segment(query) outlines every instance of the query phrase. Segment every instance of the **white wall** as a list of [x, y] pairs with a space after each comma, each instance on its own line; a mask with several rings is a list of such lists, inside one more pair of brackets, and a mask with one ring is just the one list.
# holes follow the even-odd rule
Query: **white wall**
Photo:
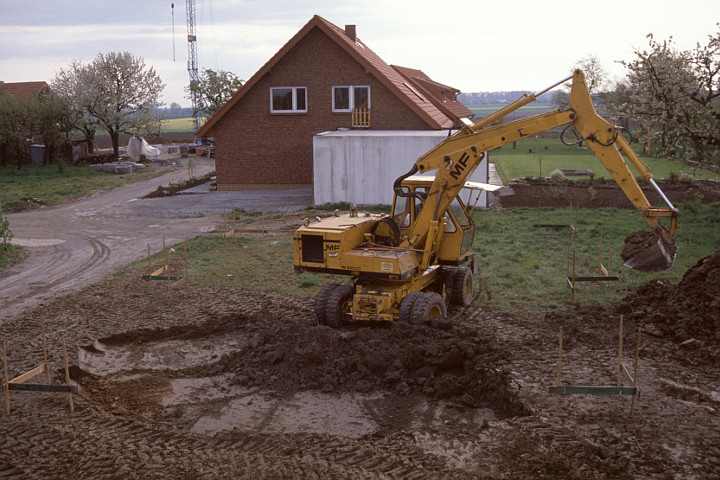
[[[326, 203], [347, 202], [363, 205], [391, 204], [393, 197], [393, 184], [396, 178], [408, 172], [418, 158], [448, 136], [448, 131], [367, 131], [354, 130], [325, 132], [314, 135], [313, 139], [314, 161], [314, 203], [318, 205]], [[487, 183], [487, 158], [478, 167], [469, 179], [478, 182]], [[486, 192], [476, 206], [486, 207]]]

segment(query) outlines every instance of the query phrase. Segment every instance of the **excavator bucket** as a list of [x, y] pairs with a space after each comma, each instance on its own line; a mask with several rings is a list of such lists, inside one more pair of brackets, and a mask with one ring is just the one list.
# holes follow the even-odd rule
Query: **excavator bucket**
[[676, 250], [674, 243], [674, 237], [668, 234], [657, 237], [653, 232], [639, 231], [633, 233], [625, 239], [625, 244], [621, 256], [625, 261], [624, 266], [629, 268], [648, 273], [654, 273], [663, 271], [671, 267], [674, 261]]

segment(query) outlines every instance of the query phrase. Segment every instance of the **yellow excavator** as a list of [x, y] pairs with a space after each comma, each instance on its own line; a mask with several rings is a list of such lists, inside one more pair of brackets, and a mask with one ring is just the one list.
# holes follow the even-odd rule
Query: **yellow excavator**
[[[349, 213], [336, 215], [310, 223], [307, 219], [293, 236], [295, 271], [319, 272], [353, 276], [353, 284], [329, 283], [316, 296], [314, 308], [318, 322], [339, 328], [345, 322], [372, 321], [402, 321], [420, 323], [446, 315], [446, 304], [469, 305], [473, 299], [473, 275], [477, 273], [477, 263], [472, 250], [475, 227], [471, 217], [481, 190], [500, 188], [466, 181], [490, 150], [562, 125], [572, 126], [581, 140], [591, 148], [652, 230], [653, 241], [629, 258], [625, 266], [641, 271], [652, 272], [665, 270], [673, 264], [675, 249], [675, 231], [678, 212], [656, 184], [648, 168], [638, 157], [618, 129], [597, 114], [581, 70], [576, 70], [573, 75], [536, 94], [528, 94], [494, 113], [473, 123], [468, 120], [462, 128], [420, 157], [410, 171], [395, 180], [392, 214], [361, 214], [353, 207]], [[514, 111], [535, 100], [538, 96], [571, 79], [572, 83], [568, 108], [492, 125]], [[623, 153], [647, 182], [654, 186], [667, 207], [657, 208], [651, 206], [624, 159]], [[470, 197], [464, 202], [460, 194], [463, 189], [471, 190]], [[422, 175], [437, 170], [434, 176]]]

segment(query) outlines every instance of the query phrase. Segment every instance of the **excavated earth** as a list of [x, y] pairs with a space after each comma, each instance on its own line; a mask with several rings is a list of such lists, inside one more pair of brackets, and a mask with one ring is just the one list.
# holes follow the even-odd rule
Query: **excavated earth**
[[[448, 320], [418, 327], [403, 324], [351, 326], [338, 330], [316, 324], [311, 301], [250, 291], [219, 290], [193, 285], [170, 288], [164, 283], [143, 281], [138, 273], [123, 275], [40, 306], [6, 322], [4, 332], [11, 377], [42, 363], [41, 320], [46, 331], [53, 383], [63, 383], [62, 338], [67, 344], [72, 381], [80, 387], [70, 414], [66, 394], [10, 392], [11, 414], [0, 421], [0, 477], [5, 478], [455, 478], [720, 478], [720, 387], [717, 371], [717, 315], [719, 252], [693, 266], [678, 287], [650, 284], [615, 306], [541, 315], [500, 313], [478, 306], [450, 311]], [[619, 312], [625, 315], [626, 366], [632, 373], [637, 327], [642, 330], [638, 378], [641, 394], [631, 413], [631, 397], [583, 396], [554, 398], [547, 388], [557, 383], [558, 327], [564, 327], [562, 383], [615, 385], [618, 366], [616, 356]]]
[[[425, 325], [353, 325], [337, 330], [316, 324], [311, 300], [240, 289], [235, 291], [192, 284], [175, 286], [142, 280], [142, 271], [118, 275], [67, 296], [51, 299], [4, 320], [2, 329], [10, 378], [43, 363], [42, 324], [46, 334], [52, 384], [64, 384], [63, 339], [67, 345], [71, 382], [79, 387], [71, 414], [66, 393], [9, 392], [10, 415], [0, 412], [0, 478], [146, 479], [209, 478], [407, 478], [720, 479], [720, 313], [720, 250], [691, 267], [677, 286], [654, 280], [632, 292], [615, 305], [575, 308], [568, 312], [508, 313], [485, 308], [480, 298], [472, 307], [450, 310], [448, 319]], [[547, 389], [554, 385], [615, 385], [618, 378], [618, 325], [623, 315], [624, 366], [632, 376], [639, 332], [638, 396], [552, 396]], [[558, 380], [558, 330], [563, 327], [562, 374]]]

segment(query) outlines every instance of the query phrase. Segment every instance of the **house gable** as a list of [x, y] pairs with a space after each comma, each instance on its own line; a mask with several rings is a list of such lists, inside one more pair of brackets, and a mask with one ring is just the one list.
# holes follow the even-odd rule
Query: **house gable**
[[[196, 133], [197, 137], [213, 136], [215, 124], [249, 91], [290, 52], [296, 47], [299, 42], [314, 29], [320, 30], [359, 64], [369, 72], [402, 102], [419, 116], [426, 124], [426, 128], [436, 129], [443, 128], [449, 128], [454, 122], [428, 99], [419, 95], [397, 71], [385, 62], [357, 38], [354, 26], [348, 26], [349, 32], [343, 30], [322, 18], [316, 15], [293, 37], [218, 110]], [[316, 52], [321, 56], [323, 52]]]
[[13, 83], [0, 82], [0, 94], [4, 92], [15, 96], [27, 99], [31, 99], [45, 93], [51, 92], [48, 84], [44, 81], [33, 81], [31, 82], [11, 82]]

